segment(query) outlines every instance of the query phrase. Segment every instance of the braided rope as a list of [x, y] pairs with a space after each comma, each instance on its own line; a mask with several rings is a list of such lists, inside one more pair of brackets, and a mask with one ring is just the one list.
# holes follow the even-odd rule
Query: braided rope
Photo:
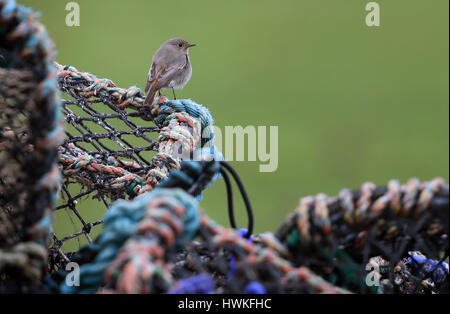
[[[211, 219], [206, 215], [202, 215], [201, 219], [201, 223], [204, 228], [212, 234], [211, 244], [215, 245], [219, 248], [232, 246], [242, 249], [246, 255], [244, 259], [237, 259], [234, 267], [242, 269], [257, 268], [257, 264], [264, 265], [272, 265], [281, 272], [282, 276], [281, 283], [286, 285], [292, 282], [299, 283], [304, 283], [311, 287], [315, 293], [337, 294], [348, 293], [350, 292], [335, 286], [329, 283], [305, 267], [293, 267], [291, 263], [278, 255], [276, 251], [269, 247], [262, 247], [258, 246], [239, 235], [238, 233], [231, 229], [224, 228]], [[278, 247], [278, 242], [276, 246]]]
[[[193, 239], [199, 228], [210, 233], [210, 242], [217, 250], [231, 246], [244, 251], [245, 258], [236, 260], [235, 267], [241, 270], [269, 264], [280, 270], [283, 275], [281, 282], [287, 284], [294, 282], [306, 283], [315, 293], [348, 293], [348, 291], [332, 285], [304, 267], [295, 268], [270, 248], [264, 248], [253, 244], [233, 230], [224, 228], [212, 220], [204, 213], [198, 211], [196, 200], [180, 189], [159, 188], [132, 201], [117, 201], [105, 215], [104, 232], [95, 243], [91, 244], [90, 248], [96, 251], [94, 260], [81, 266], [80, 271], [80, 287], [69, 287], [64, 284], [60, 285], [60, 291], [67, 293], [88, 293], [92, 292], [113, 293], [158, 293], [165, 292], [174, 293], [180, 289], [189, 289], [190, 281], [182, 280], [176, 283], [173, 278], [172, 265], [168, 259], [176, 244], [181, 245]], [[207, 280], [204, 276], [193, 280]]]
[[[436, 178], [429, 182], [420, 182], [417, 178], [409, 179], [407, 184], [401, 186], [397, 180], [391, 180], [388, 184], [387, 189], [381, 193], [375, 194], [376, 185], [372, 183], [364, 183], [358, 196], [346, 189], [341, 191], [338, 198], [320, 194], [315, 197], [308, 196], [301, 199], [298, 207], [295, 212], [278, 231], [277, 236], [282, 239], [287, 237], [291, 229], [292, 221], [295, 220], [296, 230], [302, 242], [307, 244], [311, 241], [329, 241], [331, 237], [336, 236], [332, 231], [332, 222], [336, 226], [343, 223], [357, 232], [361, 232], [368, 226], [387, 217], [412, 217], [418, 220], [431, 209], [431, 201], [435, 195], [439, 196], [444, 199], [448, 196], [448, 186], [442, 178]], [[429, 235], [439, 234], [444, 228], [448, 228], [448, 224], [438, 227], [434, 223], [426, 230]], [[436, 214], [445, 215], [445, 208], [438, 206]], [[389, 232], [385, 234], [387, 240], [395, 231], [391, 225]], [[358, 247], [363, 246], [364, 242], [359, 242]], [[336, 219], [329, 219], [333, 214]], [[380, 225], [381, 229], [387, 225]], [[358, 241], [363, 240], [359, 236]]]
[[[172, 282], [169, 266], [165, 260], [165, 251], [188, 238], [192, 238], [199, 223], [197, 208], [197, 203], [195, 199], [180, 190], [174, 189], [156, 189], [156, 190], [136, 198], [133, 202], [127, 201], [119, 201], [113, 204], [105, 217], [103, 234], [91, 246], [96, 252], [96, 257], [91, 263], [80, 266], [80, 287], [69, 287], [64, 284], [61, 285], [61, 291], [67, 293], [84, 292], [82, 293], [97, 292], [104, 285], [104, 292], [138, 293], [160, 292], [169, 288]], [[153, 289], [152, 284], [156, 285]]]
[[[0, 158], [0, 222], [3, 226], [0, 237], [0, 278], [6, 271], [6, 282], [18, 282], [17, 291], [23, 291], [41, 279], [46, 272], [47, 256], [45, 247], [51, 226], [51, 210], [59, 193], [60, 175], [56, 165], [57, 157], [57, 148], [62, 141], [63, 136], [58, 92], [56, 86], [56, 70], [53, 64], [54, 58], [54, 46], [43, 25], [38, 22], [35, 14], [32, 10], [16, 4], [14, 0], [0, 0], [0, 53], [4, 62], [0, 70], [0, 152], [4, 153]], [[21, 279], [13, 278], [11, 274], [22, 275]], [[12, 268], [23, 271], [12, 272]], [[21, 192], [15, 195], [13, 191]]]
[[[398, 261], [408, 255], [408, 250], [421, 250], [432, 259], [440, 259], [440, 254], [448, 250], [448, 185], [440, 177], [424, 183], [414, 178], [402, 185], [396, 180], [391, 180], [385, 188], [378, 188], [372, 183], [364, 183], [360, 191], [352, 192], [346, 189], [342, 190], [337, 197], [329, 197], [323, 194], [301, 198], [298, 208], [285, 221], [276, 234], [277, 238], [289, 249], [290, 254], [296, 257], [296, 263], [303, 265], [329, 265], [317, 267], [319, 274], [328, 278], [334, 272], [329, 270], [337, 267], [341, 273], [340, 278], [350, 278], [349, 274], [358, 269], [357, 264], [364, 266], [370, 262], [370, 257], [379, 256], [389, 261], [392, 269]], [[364, 277], [366, 274], [361, 266], [358, 276]], [[362, 279], [353, 278], [354, 285]], [[368, 288], [360, 286], [357, 290]]]

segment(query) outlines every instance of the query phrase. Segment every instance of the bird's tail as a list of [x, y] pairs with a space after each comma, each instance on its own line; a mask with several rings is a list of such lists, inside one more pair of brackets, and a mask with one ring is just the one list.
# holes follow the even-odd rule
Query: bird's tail
[[151, 105], [153, 102], [157, 91], [159, 90], [156, 85], [157, 85], [157, 80], [155, 80], [151, 83], [149, 91], [145, 99], [144, 104], [145, 105]]

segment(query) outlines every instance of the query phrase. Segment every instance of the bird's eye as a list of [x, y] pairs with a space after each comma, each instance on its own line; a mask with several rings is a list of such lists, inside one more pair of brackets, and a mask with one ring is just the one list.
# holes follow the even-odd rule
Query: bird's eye
[[183, 45], [181, 43], [177, 45], [180, 47], [180, 49]]

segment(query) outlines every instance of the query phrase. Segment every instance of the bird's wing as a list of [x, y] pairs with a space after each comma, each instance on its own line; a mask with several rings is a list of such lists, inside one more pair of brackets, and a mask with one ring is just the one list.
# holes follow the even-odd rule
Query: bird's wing
[[186, 66], [186, 64], [181, 64], [183, 65], [173, 66], [169, 68], [163, 73], [158, 81], [160, 82], [160, 86], [167, 86], [167, 84], [178, 76]]
[[157, 84], [158, 81], [160, 86], [164, 86], [173, 79], [173, 77], [177, 75], [179, 71], [183, 70], [187, 64], [187, 58], [183, 58], [184, 61], [176, 65], [173, 65], [169, 67], [159, 66], [157, 63], [153, 62], [149, 72], [145, 90], [146, 94], [150, 88], [153, 84]]
[[158, 79], [164, 71], [164, 68], [160, 66], [159, 66], [154, 62], [153, 61], [149, 71], [146, 85], [145, 92], [147, 93], [153, 81]]

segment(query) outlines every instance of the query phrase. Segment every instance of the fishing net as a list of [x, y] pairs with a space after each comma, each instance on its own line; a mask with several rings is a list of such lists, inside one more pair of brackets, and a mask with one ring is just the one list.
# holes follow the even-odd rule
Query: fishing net
[[[61, 248], [65, 241], [82, 236], [92, 243], [90, 232], [93, 227], [101, 223], [101, 220], [90, 222], [85, 221], [77, 209], [77, 202], [87, 198], [93, 198], [101, 200], [106, 209], [112, 201], [127, 198], [127, 193], [135, 195], [133, 188], [144, 185], [144, 177], [153, 169], [151, 156], [142, 154], [146, 152], [157, 152], [158, 144], [151, 133], [159, 132], [158, 126], [140, 126], [135, 124], [132, 119], [142, 117], [143, 111], [126, 111], [115, 105], [116, 101], [112, 93], [123, 93], [117, 97], [129, 96], [129, 91], [119, 90], [111, 81], [98, 79], [91, 75], [82, 73], [71, 67], [65, 67], [58, 65], [59, 72], [58, 83], [60, 90], [68, 95], [71, 100], [62, 100], [62, 110], [65, 116], [65, 120], [70, 128], [66, 128], [66, 138], [59, 150], [59, 159], [64, 177], [62, 188], [62, 199], [64, 203], [56, 207], [57, 211], [65, 209], [70, 210], [81, 223], [83, 229], [59, 239], [52, 233], [53, 244], [50, 250], [51, 263], [52, 267], [61, 266], [61, 261], [69, 261], [71, 253], [63, 253]], [[82, 186], [81, 191], [71, 192], [71, 185]], [[164, 172], [159, 172], [160, 177], [152, 181], [155, 183], [164, 176]], [[142, 146], [130, 144], [138, 142], [137, 138]], [[108, 109], [112, 113], [105, 113]], [[117, 127], [121, 123], [121, 130]]]
[[[170, 100], [160, 95], [151, 106], [144, 106], [144, 94], [136, 87], [120, 88], [111, 81], [54, 62], [53, 45], [31, 10], [17, 5], [11, 0], [0, 0], [0, 292], [109, 293], [448, 293], [448, 211], [448, 185], [440, 177], [427, 182], [413, 178], [404, 184], [392, 179], [384, 188], [367, 182], [358, 190], [342, 190], [336, 198], [321, 194], [302, 198], [297, 208], [275, 233], [253, 234], [253, 216], [249, 198], [238, 175], [211, 144], [213, 119], [206, 108], [190, 100]], [[231, 229], [217, 224], [199, 207], [202, 191], [219, 178], [225, 183]], [[243, 199], [248, 216], [247, 229], [237, 229], [233, 205], [233, 179]], [[56, 232], [51, 217], [63, 211], [70, 213], [78, 230]], [[68, 286], [67, 279], [71, 265], [79, 265], [79, 283]], [[84, 238], [88, 244], [68, 250], [65, 243]], [[88, 213], [99, 212], [100, 219], [91, 219], [81, 207], [88, 202]]]
[[[55, 210], [69, 209], [81, 223], [83, 229], [59, 239], [53, 232], [53, 244], [50, 250], [51, 266], [61, 266], [61, 261], [70, 261], [69, 256], [62, 252], [61, 248], [65, 241], [82, 236], [91, 242], [90, 232], [93, 227], [101, 223], [101, 220], [86, 222], [77, 209], [77, 203], [81, 200], [88, 198], [100, 199], [106, 208], [115, 200], [135, 197], [151, 190], [162, 180], [166, 178], [171, 169], [178, 169], [182, 157], [191, 157], [195, 149], [212, 136], [207, 127], [213, 124], [209, 111], [204, 107], [189, 100], [169, 101], [163, 96], [159, 97], [156, 103], [149, 107], [143, 106], [144, 95], [136, 86], [128, 89], [118, 88], [112, 81], [98, 78], [91, 74], [80, 72], [73, 67], [57, 65], [58, 71], [58, 85], [61, 91], [70, 97], [66, 100], [62, 100], [62, 109], [67, 124], [65, 140], [59, 149], [59, 160], [64, 178], [62, 189], [62, 198], [65, 202]], [[82, 186], [82, 190], [75, 194], [70, 190], [71, 185]], [[203, 130], [201, 139], [199, 129]]]

